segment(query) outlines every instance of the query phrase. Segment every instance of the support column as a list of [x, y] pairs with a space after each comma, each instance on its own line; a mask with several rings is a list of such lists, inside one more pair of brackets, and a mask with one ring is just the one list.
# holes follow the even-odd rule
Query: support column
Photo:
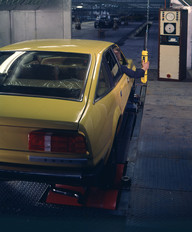
[[188, 10], [188, 31], [187, 46], [187, 69], [192, 69], [192, 7], [183, 7], [183, 8]]
[[73, 0], [62, 0], [63, 2], [62, 1], [63, 7], [63, 38], [66, 39], [71, 39], [72, 33], [72, 18], [71, 11], [72, 13], [71, 6], [72, 5], [71, 2]]

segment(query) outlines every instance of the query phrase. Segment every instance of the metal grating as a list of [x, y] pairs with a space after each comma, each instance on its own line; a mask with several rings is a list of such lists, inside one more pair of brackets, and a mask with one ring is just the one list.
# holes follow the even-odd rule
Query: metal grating
[[141, 158], [141, 156], [137, 161], [135, 168], [135, 173], [133, 182], [133, 186], [136, 187], [148, 188], [161, 189], [173, 191], [188, 191], [192, 193], [192, 160], [186, 160], [170, 159], [159, 157], [160, 158], [145, 157]]
[[[172, 136], [168, 137], [169, 136], [158, 135], [158, 132], [156, 136], [155, 134], [154, 136], [149, 138], [149, 134], [147, 134], [141, 138], [140, 142], [138, 146], [138, 156], [143, 157], [152, 157], [173, 159], [179, 159], [183, 160], [185, 159], [192, 160], [192, 156], [191, 152], [192, 148], [191, 138], [187, 137], [176, 137]], [[157, 125], [153, 127], [153, 128], [157, 130]], [[145, 143], [145, 150], [143, 147]]]
[[180, 192], [176, 191], [156, 189], [152, 188], [153, 189], [146, 188], [134, 187], [131, 192], [130, 213], [135, 219], [140, 220], [146, 219], [144, 220], [158, 221], [166, 224], [166, 218], [168, 222], [172, 221], [177, 222], [177, 220], [181, 220], [188, 219], [192, 217], [192, 201], [191, 192], [187, 192], [183, 191]]

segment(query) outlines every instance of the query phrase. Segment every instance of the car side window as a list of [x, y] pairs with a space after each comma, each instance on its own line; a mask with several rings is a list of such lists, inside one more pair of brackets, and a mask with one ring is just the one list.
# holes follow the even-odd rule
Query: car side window
[[127, 61], [121, 51], [121, 60], [122, 64], [121, 62], [122, 65], [127, 65], [128, 64]]
[[122, 74], [119, 66], [117, 62], [117, 60], [114, 55], [111, 51], [107, 51], [105, 55], [106, 60], [109, 68], [110, 70], [114, 81], [117, 82], [120, 78]]
[[[121, 57], [119, 61], [120, 64], [123, 65], [127, 65], [128, 64], [126, 59], [121, 50], [118, 48], [119, 49], [120, 57]], [[115, 48], [114, 46], [113, 50]], [[113, 53], [114, 53], [114, 52], [113, 51]]]
[[96, 100], [101, 97], [106, 95], [106, 93], [108, 93], [111, 87], [108, 73], [107, 72], [104, 62], [101, 63], [101, 64], [99, 76], [96, 90]]

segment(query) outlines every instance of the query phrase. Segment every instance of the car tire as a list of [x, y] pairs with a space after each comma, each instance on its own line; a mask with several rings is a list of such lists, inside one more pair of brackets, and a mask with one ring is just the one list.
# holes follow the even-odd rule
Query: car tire
[[115, 176], [116, 178], [117, 161], [117, 149], [118, 145], [117, 140], [117, 136], [115, 136], [115, 137], [111, 151], [107, 162], [100, 176], [100, 183], [102, 187], [103, 188], [105, 189], [112, 188], [114, 184]]

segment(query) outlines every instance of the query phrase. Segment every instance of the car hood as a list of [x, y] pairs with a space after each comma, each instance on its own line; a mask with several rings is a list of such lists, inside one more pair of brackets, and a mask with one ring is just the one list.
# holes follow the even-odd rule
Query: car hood
[[27, 127], [48, 128], [72, 130], [78, 130], [78, 123], [85, 108], [86, 103], [83, 100], [82, 102], [59, 99], [42, 98], [34, 97], [15, 96], [9, 95], [0, 95], [0, 126], [8, 126]]

